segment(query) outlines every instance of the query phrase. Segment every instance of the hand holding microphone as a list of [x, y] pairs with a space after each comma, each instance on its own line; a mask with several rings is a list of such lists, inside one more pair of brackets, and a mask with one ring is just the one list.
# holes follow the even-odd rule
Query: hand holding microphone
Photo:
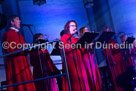
[[70, 32], [72, 35], [73, 35], [78, 33], [76, 29]]
[[71, 37], [75, 35], [76, 34], [78, 34], [78, 31], [76, 30], [72, 31], [74, 32], [67, 40], [68, 42], [71, 38]]

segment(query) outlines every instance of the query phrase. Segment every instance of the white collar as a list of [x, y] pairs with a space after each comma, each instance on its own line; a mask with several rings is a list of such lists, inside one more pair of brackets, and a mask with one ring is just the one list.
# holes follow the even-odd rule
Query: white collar
[[13, 28], [15, 27], [11, 27], [9, 28], [15, 30], [15, 32], [19, 32], [19, 29]]

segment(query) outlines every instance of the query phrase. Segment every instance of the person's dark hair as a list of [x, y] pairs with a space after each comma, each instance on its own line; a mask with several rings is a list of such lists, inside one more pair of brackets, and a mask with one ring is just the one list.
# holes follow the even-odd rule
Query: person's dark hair
[[64, 27], [64, 32], [65, 34], [69, 34], [70, 33], [69, 30], [69, 24], [72, 22], [74, 22], [76, 25], [77, 28], [77, 24], [76, 21], [72, 20], [71, 20], [67, 22]]
[[38, 33], [34, 35], [33, 38], [33, 43], [36, 43], [38, 38], [39, 37], [44, 34]]
[[15, 18], [20, 16], [14, 15], [10, 15], [9, 18], [9, 24], [10, 24], [12, 20], [13, 22]]
[[65, 33], [65, 31], [63, 29], [60, 33], [61, 38]]

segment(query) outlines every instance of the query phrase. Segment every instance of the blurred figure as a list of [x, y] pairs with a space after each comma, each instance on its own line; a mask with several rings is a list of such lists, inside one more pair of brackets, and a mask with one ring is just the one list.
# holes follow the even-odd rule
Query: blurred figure
[[105, 26], [107, 27], [104, 27], [103, 31], [106, 32], [112, 32], [112, 30], [109, 26]]
[[[124, 90], [118, 87], [117, 86], [116, 81], [115, 83], [115, 78], [121, 74], [125, 71], [123, 64], [123, 60], [122, 53], [121, 54], [119, 47], [118, 49], [114, 47], [117, 47], [115, 46], [112, 48], [113, 47], [107, 48], [103, 51], [106, 59], [107, 64], [108, 64], [108, 60], [109, 60], [111, 68], [111, 73], [110, 70], [110, 66], [109, 68], [109, 72], [110, 78], [113, 84], [114, 91], [119, 91], [117, 90], [121, 91]], [[109, 44], [116, 45], [117, 43], [111, 38], [107, 43]], [[106, 32], [112, 32], [112, 31], [108, 25], [107, 27], [105, 27], [103, 31]], [[107, 50], [107, 54], [106, 56], [106, 52]], [[108, 54], [108, 58], [107, 60], [107, 56]], [[113, 64], [114, 66], [114, 68], [113, 69]], [[114, 69], [115, 68], [115, 71], [114, 73]], [[116, 72], [116, 77], [115, 75]], [[112, 62], [113, 59], [113, 63]]]
[[[78, 41], [78, 37], [77, 39], [73, 34], [75, 34], [77, 31], [77, 25], [76, 21], [72, 20], [71, 20], [67, 22], [64, 27], [65, 34], [62, 36], [60, 40], [63, 42], [64, 48], [66, 55], [66, 59], [68, 67], [68, 69], [70, 80], [72, 91], [88, 91], [90, 90], [88, 82], [87, 76], [84, 65], [81, 54], [81, 51], [78, 49], [74, 48], [72, 53], [72, 49], [70, 41], [67, 40], [70, 38], [73, 45], [74, 44]], [[62, 88], [63, 86], [63, 91], [69, 91], [68, 85], [66, 77], [63, 77], [63, 83]], [[70, 47], [67, 48], [68, 44]], [[63, 72], [64, 70], [64, 65], [63, 67]], [[73, 35], [72, 37], [70, 36]], [[74, 58], [73, 56], [74, 53]], [[75, 61], [74, 59], [75, 56]]]
[[[55, 75], [56, 75], [58, 70], [54, 64], [51, 58], [50, 57], [49, 53], [47, 49], [37, 47], [40, 49], [33, 49], [30, 55], [30, 61], [33, 67], [33, 75], [34, 79], [36, 79], [50, 76]], [[49, 79], [37, 81], [35, 82], [36, 90], [39, 91], [58, 91], [57, 82], [56, 84], [56, 80], [55, 78], [51, 78]], [[42, 43], [44, 41], [43, 36], [41, 33], [38, 33], [34, 35], [33, 39], [33, 43]], [[41, 60], [39, 60], [39, 56], [40, 58]], [[38, 53], [39, 50], [39, 55]], [[41, 61], [41, 63], [39, 62]]]
[[125, 34], [121, 36], [120, 35], [120, 39], [121, 43], [124, 43], [127, 39], [127, 35]]
[[135, 65], [136, 68], [136, 40], [134, 40], [132, 49], [131, 50], [131, 56], [133, 61]]
[[[127, 48], [126, 46], [124, 47], [126, 48], [120, 49], [122, 53], [123, 61], [123, 65], [125, 69], [125, 71], [129, 69], [129, 68], [134, 66], [134, 63], [132, 59], [131, 60], [130, 48]], [[123, 45], [123, 43], [126, 44], [127, 36], [125, 33], [124, 35], [120, 36], [120, 40]]]
[[[102, 81], [98, 67], [98, 65], [96, 64], [97, 67], [95, 67], [95, 64], [93, 58], [93, 54], [91, 54], [92, 49], [89, 49], [89, 55], [88, 57], [88, 53], [86, 49], [85, 48], [83, 52], [82, 50], [82, 56], [83, 62], [85, 66], [88, 80], [89, 81], [90, 91], [95, 91], [96, 88], [96, 91], [100, 91], [100, 85], [102, 89]], [[79, 39], [85, 32], [89, 32], [89, 31], [87, 27], [83, 27], [79, 29]], [[98, 71], [98, 76], [97, 74]], [[92, 68], [92, 72], [91, 70]], [[99, 79], [98, 77], [99, 75]]]
[[[27, 52], [23, 52], [19, 53], [5, 57], [6, 73], [6, 79], [7, 85], [16, 84], [14, 83], [19, 83], [27, 81], [33, 80], [33, 78], [31, 72], [30, 66], [27, 56]], [[16, 15], [11, 15], [9, 21], [10, 27], [8, 31], [3, 35], [3, 42], [7, 41], [10, 45], [11, 44], [13, 45], [8, 47], [10, 48], [4, 48], [4, 52], [7, 53], [9, 53], [17, 51], [22, 49], [24, 49], [16, 46], [19, 44], [21, 44], [22, 46], [26, 43], [23, 36], [19, 33], [20, 25], [21, 22], [18, 16]], [[9, 87], [8, 86], [7, 91], [33, 91], [37, 90], [35, 88], [34, 82], [30, 83]]]
[[79, 29], [79, 39], [85, 32], [89, 32], [89, 31], [87, 27], [83, 27]]

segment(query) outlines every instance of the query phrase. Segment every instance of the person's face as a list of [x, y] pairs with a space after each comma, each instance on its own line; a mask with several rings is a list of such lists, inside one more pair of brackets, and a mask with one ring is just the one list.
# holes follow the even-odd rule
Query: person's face
[[125, 42], [127, 40], [127, 36], [123, 36], [121, 40], [123, 42]]
[[70, 34], [74, 34], [77, 30], [77, 27], [75, 22], [70, 22], [69, 26], [69, 30]]
[[107, 32], [111, 32], [112, 30], [108, 27], [103, 31]]
[[20, 27], [20, 24], [21, 22], [19, 18], [20, 17], [16, 17], [12, 22], [11, 20], [11, 26], [17, 29], [21, 28]]
[[38, 41], [39, 39], [44, 40], [43, 35], [41, 35], [38, 37]]
[[127, 39], [127, 36], [124, 36], [123, 39], [124, 43]]
[[89, 32], [89, 31], [87, 27], [85, 27], [83, 33], [88, 32]]

